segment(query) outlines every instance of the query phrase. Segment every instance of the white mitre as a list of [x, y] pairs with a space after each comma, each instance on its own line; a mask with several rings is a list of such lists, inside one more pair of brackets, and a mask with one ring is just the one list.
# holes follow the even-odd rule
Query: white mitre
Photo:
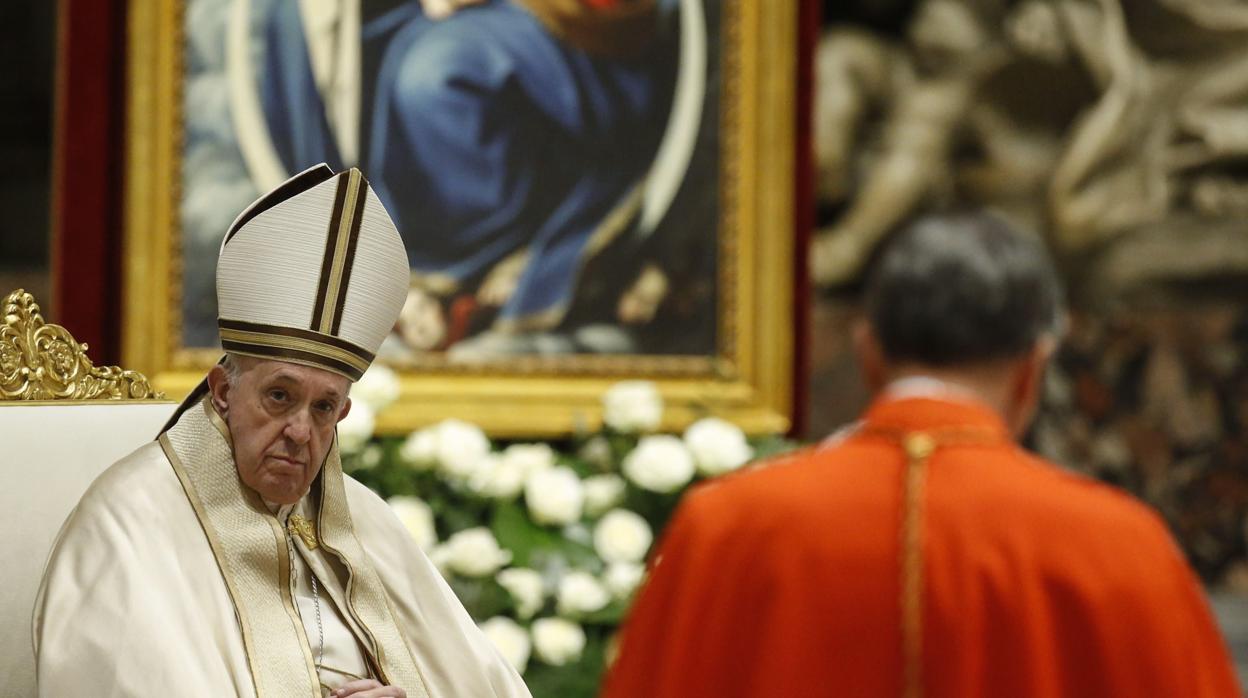
[[302, 364], [336, 372], [355, 382], [371, 364], [382, 342], [394, 326], [407, 294], [410, 274], [406, 251], [394, 223], [360, 171], [355, 168], [336, 174], [323, 163], [299, 173], [251, 205], [231, 224], [222, 243], [217, 272], [218, 322], [222, 346], [229, 353]]

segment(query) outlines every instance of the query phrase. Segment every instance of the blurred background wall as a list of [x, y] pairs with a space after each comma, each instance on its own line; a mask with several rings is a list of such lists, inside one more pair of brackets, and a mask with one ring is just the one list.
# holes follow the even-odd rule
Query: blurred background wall
[[809, 438], [852, 418], [866, 399], [847, 344], [859, 267], [877, 240], [899, 221], [924, 209], [961, 205], [987, 206], [1043, 238], [1065, 276], [1071, 311], [1068, 335], [1048, 376], [1043, 409], [1027, 440], [1030, 447], [1071, 468], [1128, 489], [1163, 513], [1198, 572], [1215, 587], [1248, 591], [1245, 538], [1248, 491], [1248, 183], [1248, 9], [1241, 4], [1154, 0], [1131, 1], [862, 0], [824, 3], [823, 35], [816, 51], [814, 138], [818, 219], [811, 250], [813, 282]]
[[0, 85], [0, 211], [5, 212], [0, 218], [0, 288], [5, 292], [23, 286], [41, 299], [47, 299], [50, 288], [50, 231], [54, 64], [57, 2], [24, 2], [0, 4]]

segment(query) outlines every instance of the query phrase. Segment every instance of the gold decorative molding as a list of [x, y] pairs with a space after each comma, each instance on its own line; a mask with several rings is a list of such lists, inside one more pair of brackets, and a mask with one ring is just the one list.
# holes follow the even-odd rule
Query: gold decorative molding
[[95, 367], [86, 354], [87, 344], [77, 342], [63, 326], [46, 323], [33, 296], [21, 288], [5, 296], [3, 303], [3, 323], [0, 327], [0, 400], [42, 401], [53, 400], [109, 400], [164, 399], [164, 395], [153, 391], [147, 379], [139, 372], [124, 370], [116, 366]]

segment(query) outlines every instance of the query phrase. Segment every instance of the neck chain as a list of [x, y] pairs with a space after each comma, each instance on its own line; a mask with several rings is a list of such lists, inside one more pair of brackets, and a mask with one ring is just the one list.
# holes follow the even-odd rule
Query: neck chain
[[[324, 641], [321, 607], [319, 600], [319, 587], [314, 573], [309, 573], [309, 579], [313, 596], [316, 622], [318, 634], [318, 641], [316, 661], [316, 665], [319, 669], [323, 663]], [[288, 532], [287, 537], [288, 546], [291, 557], [291, 568], [292, 582], [297, 580], [297, 568], [295, 563], [296, 551], [292, 536]]]

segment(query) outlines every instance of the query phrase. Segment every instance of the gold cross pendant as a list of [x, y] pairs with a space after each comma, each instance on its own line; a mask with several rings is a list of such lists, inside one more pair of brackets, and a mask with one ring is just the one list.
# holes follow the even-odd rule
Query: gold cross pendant
[[291, 514], [288, 519], [287, 529], [290, 533], [298, 536], [309, 550], [315, 550], [318, 546], [317, 532], [314, 523], [308, 519], [298, 514]]

